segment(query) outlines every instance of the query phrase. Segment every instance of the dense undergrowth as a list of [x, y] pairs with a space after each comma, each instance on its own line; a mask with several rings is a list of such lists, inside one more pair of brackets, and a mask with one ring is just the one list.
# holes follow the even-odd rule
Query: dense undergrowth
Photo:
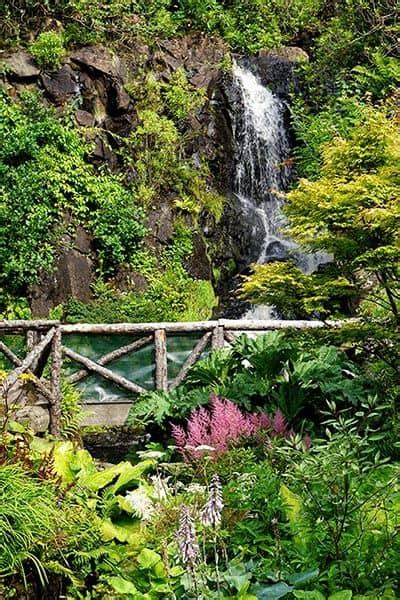
[[399, 598], [400, 491], [399, 487], [397, 398], [396, 377], [390, 358], [373, 356], [363, 337], [358, 345], [350, 341], [348, 331], [313, 334], [270, 334], [254, 339], [240, 337], [231, 351], [211, 354], [191, 369], [187, 382], [170, 395], [150, 394], [133, 406], [130, 423], [158, 424], [169, 443], [151, 442], [144, 451], [132, 452], [124, 463], [100, 465], [79, 444], [79, 430], [75, 425], [79, 410], [72, 387], [64, 386], [63, 441], [39, 436], [5, 414], [2, 421], [0, 479], [0, 527], [3, 533], [0, 549], [0, 573], [3, 597], [52, 598], [212, 599], [335, 598]]

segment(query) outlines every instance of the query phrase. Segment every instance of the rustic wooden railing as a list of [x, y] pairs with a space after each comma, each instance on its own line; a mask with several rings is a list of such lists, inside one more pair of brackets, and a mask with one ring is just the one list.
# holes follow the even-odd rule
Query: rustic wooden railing
[[[17, 334], [25, 336], [27, 353], [24, 359], [20, 358], [0, 339], [0, 350], [15, 367], [2, 382], [0, 390], [6, 403], [8, 392], [22, 374], [30, 374], [38, 390], [49, 402], [50, 416], [50, 431], [56, 436], [60, 434], [61, 375], [63, 356], [81, 365], [82, 369], [69, 376], [69, 381], [75, 383], [94, 373], [100, 376], [133, 394], [140, 394], [146, 391], [142, 386], [112, 371], [105, 366], [121, 357], [154, 343], [155, 359], [155, 390], [171, 391], [184, 380], [191, 366], [197, 362], [208, 347], [214, 349], [223, 347], [225, 343], [232, 344], [238, 332], [262, 332], [280, 329], [304, 329], [334, 327], [340, 327], [346, 322], [340, 321], [235, 320], [221, 319], [214, 321], [175, 323], [170, 322], [158, 323], [78, 324], [63, 324], [58, 321], [41, 320], [23, 321], [0, 321], [0, 337]], [[65, 346], [63, 338], [66, 334], [111, 335], [131, 335], [136, 337], [132, 342], [93, 360]], [[168, 382], [167, 354], [167, 342], [168, 334], [197, 334], [201, 335], [173, 381]], [[42, 376], [44, 366], [49, 359], [51, 364], [50, 380], [46, 381]]]

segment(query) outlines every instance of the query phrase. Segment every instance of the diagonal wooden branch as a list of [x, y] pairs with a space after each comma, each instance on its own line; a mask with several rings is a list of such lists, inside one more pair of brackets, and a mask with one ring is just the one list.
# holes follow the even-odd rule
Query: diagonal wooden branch
[[96, 373], [106, 379], [133, 393], [138, 393], [138, 394], [146, 392], [144, 388], [138, 385], [102, 366], [96, 362], [64, 346], [63, 347], [63, 353], [69, 358], [83, 365], [88, 370]]
[[[104, 355], [100, 358], [96, 360], [96, 363], [102, 366], [108, 364], [129, 353], [139, 349], [145, 346], [153, 340], [153, 336], [149, 335], [117, 349], [109, 353]], [[89, 375], [89, 370], [83, 369], [68, 377], [68, 381], [71, 383], [75, 383], [85, 378]]]
[[210, 338], [212, 337], [212, 333], [208, 332], [199, 340], [194, 348], [186, 360], [180, 371], [176, 377], [171, 383], [169, 387], [170, 391], [176, 388], [185, 378], [190, 368], [200, 357], [209, 342]]
[[[26, 373], [33, 376], [33, 383], [43, 395], [51, 402], [53, 402], [53, 397], [50, 390], [47, 387], [40, 379], [38, 379], [30, 369], [26, 369]], [[20, 367], [23, 361], [8, 348], [4, 343], [0, 341], [0, 350], [15, 366]]]
[[20, 365], [10, 373], [2, 383], [2, 389], [3, 393], [7, 394], [8, 390], [15, 384], [18, 379], [20, 375], [28, 371], [32, 365], [45, 349], [51, 341], [53, 337], [55, 332], [55, 328], [51, 328], [47, 333], [42, 339], [27, 355]]
[[232, 345], [235, 343], [237, 338], [235, 336], [232, 332], [224, 330], [224, 337], [225, 341]]

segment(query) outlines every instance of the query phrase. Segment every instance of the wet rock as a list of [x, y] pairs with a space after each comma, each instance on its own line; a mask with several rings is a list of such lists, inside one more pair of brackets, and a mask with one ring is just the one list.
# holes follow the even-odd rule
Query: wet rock
[[83, 127], [93, 127], [95, 123], [95, 120], [92, 114], [87, 111], [82, 110], [78, 109], [76, 112], [75, 116], [77, 124]]
[[6, 65], [9, 75], [17, 79], [26, 80], [34, 79], [38, 77], [40, 73], [40, 70], [35, 63], [32, 57], [26, 52], [22, 50], [1, 59], [1, 62]]
[[128, 111], [131, 101], [129, 94], [125, 90], [122, 83], [116, 82], [109, 88], [108, 99], [108, 104], [107, 106], [109, 114], [113, 115], [117, 115]]
[[89, 255], [92, 250], [92, 239], [85, 229], [81, 226], [79, 224], [76, 228], [74, 237], [72, 242], [73, 248], [82, 254]]
[[197, 279], [212, 280], [212, 269], [207, 253], [207, 247], [203, 238], [200, 234], [196, 233], [193, 237], [193, 250], [192, 254], [188, 259], [184, 261], [184, 265], [188, 272], [193, 278]]
[[218, 66], [224, 58], [227, 52], [227, 47], [221, 38], [210, 38], [198, 33], [192, 33], [180, 38], [171, 39], [160, 42], [159, 49], [154, 55], [152, 60], [155, 68], [159, 70], [163, 79], [169, 79], [172, 72], [181, 66], [185, 69], [190, 83], [196, 87], [207, 87], [218, 74]]
[[269, 87], [271, 91], [287, 100], [292, 87], [296, 82], [295, 70], [299, 62], [303, 62], [308, 60], [308, 56], [302, 49], [295, 47], [285, 47], [266, 51], [261, 53], [255, 57], [241, 57], [242, 64], [253, 72], [260, 80], [263, 85]]
[[95, 145], [92, 151], [92, 157], [95, 161], [100, 162], [108, 162], [110, 166], [114, 166], [116, 163], [116, 158], [107, 142], [101, 137], [95, 137]]
[[111, 53], [107, 48], [100, 46], [91, 46], [87, 47], [84, 47], [70, 55], [70, 60], [93, 71], [112, 77], [116, 77], [123, 78], [125, 71], [125, 66], [119, 57]]
[[[104, 121], [103, 124], [104, 129], [108, 132], [115, 134], [119, 137], [126, 137], [135, 129], [138, 124], [138, 118], [134, 113], [130, 112], [117, 116], [107, 116]], [[122, 145], [115, 136], [111, 136], [112, 141], [116, 145]]]
[[162, 202], [159, 206], [152, 208], [148, 216], [148, 226], [150, 233], [147, 237], [148, 244], [152, 246], [161, 244], [164, 245], [171, 241], [174, 235], [174, 212], [170, 202]]
[[123, 292], [133, 290], [136, 292], [140, 292], [145, 291], [148, 287], [148, 282], [146, 278], [141, 274], [125, 266], [120, 266], [111, 281], [111, 282], [117, 289]]
[[125, 426], [126, 427], [108, 427], [100, 428], [96, 431], [87, 430], [83, 429], [82, 434], [84, 447], [97, 459], [108, 462], [113, 464], [125, 459], [128, 453], [143, 447], [150, 440], [150, 435], [140, 430]]
[[34, 317], [46, 317], [51, 309], [60, 304], [65, 303], [68, 299], [73, 298], [85, 303], [89, 302], [92, 298], [91, 286], [94, 280], [94, 264], [91, 256], [92, 240], [88, 233], [82, 228], [78, 228], [74, 237], [66, 236], [63, 240], [54, 271], [43, 276], [41, 282], [30, 287], [29, 292], [31, 310]]
[[47, 93], [56, 105], [64, 104], [71, 99], [71, 98], [79, 93], [79, 85], [76, 72], [67, 64], [58, 71], [54, 73], [43, 73], [41, 77], [41, 81], [44, 88]]
[[273, 57], [282, 59], [287, 60], [294, 63], [309, 62], [309, 57], [307, 53], [301, 48], [293, 46], [284, 46], [284, 47], [272, 49], [264, 50], [260, 51], [258, 55], [262, 57], [265, 56], [269, 57]]

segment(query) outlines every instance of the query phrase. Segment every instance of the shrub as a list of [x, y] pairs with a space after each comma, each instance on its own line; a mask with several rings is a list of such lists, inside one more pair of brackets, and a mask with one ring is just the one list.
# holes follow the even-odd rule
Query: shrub
[[65, 53], [63, 37], [58, 32], [51, 31], [41, 33], [31, 45], [30, 44], [29, 50], [37, 63], [40, 67], [54, 70], [58, 68]]
[[178, 68], [172, 75], [169, 83], [164, 85], [164, 96], [167, 107], [173, 118], [178, 120], [186, 119], [190, 113], [203, 105], [206, 99], [206, 94], [204, 89], [197, 90], [192, 88], [189, 84], [186, 74], [183, 68]]
[[398, 464], [386, 465], [377, 448], [382, 437], [376, 428], [376, 416], [383, 408], [365, 403], [358, 417], [351, 415], [348, 411], [336, 413], [336, 405], [330, 403], [329, 416], [325, 422], [327, 439], [314, 444], [307, 453], [300, 454], [291, 448], [277, 449], [287, 463], [283, 476], [288, 488], [284, 490], [292, 529], [306, 564], [321, 564], [327, 576], [327, 584], [331, 593], [344, 585], [358, 592], [366, 592], [395, 581], [399, 566], [399, 553], [400, 538], [398, 502], [399, 495], [398, 478]]
[[[131, 257], [144, 234], [143, 213], [135, 204], [135, 196], [130, 189], [123, 186], [119, 178], [110, 174], [98, 174], [95, 169], [87, 160], [91, 148], [76, 129], [56, 117], [50, 110], [45, 108], [36, 95], [26, 92], [19, 100], [13, 101], [3, 95], [0, 96], [0, 170], [1, 174], [0, 231], [0, 282], [7, 291], [13, 292], [30, 283], [37, 281], [39, 274], [52, 269], [59, 238], [68, 227], [72, 231], [77, 223], [88, 225], [93, 234], [106, 270]], [[26, 225], [22, 230], [21, 221]]]

